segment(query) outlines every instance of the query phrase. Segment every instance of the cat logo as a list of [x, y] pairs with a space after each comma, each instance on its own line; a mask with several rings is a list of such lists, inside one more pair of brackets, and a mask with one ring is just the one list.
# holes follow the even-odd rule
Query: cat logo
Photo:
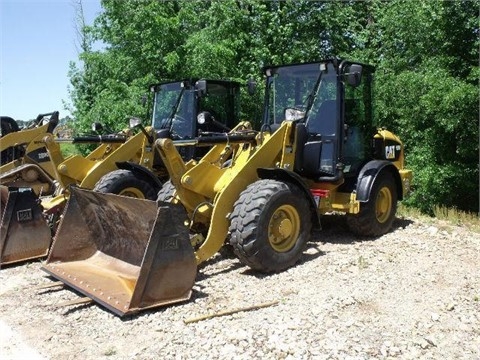
[[23, 209], [25, 210], [21, 210], [17, 211], [17, 221], [20, 222], [30, 221], [33, 220], [33, 216], [32, 209]]
[[385, 149], [385, 158], [388, 159], [395, 159], [395, 146], [393, 145], [389, 146], [386, 146]]

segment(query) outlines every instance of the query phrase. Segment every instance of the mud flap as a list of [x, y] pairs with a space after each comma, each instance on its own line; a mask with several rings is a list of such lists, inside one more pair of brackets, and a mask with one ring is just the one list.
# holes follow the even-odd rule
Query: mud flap
[[155, 201], [145, 200], [72, 188], [71, 193], [48, 258], [42, 269], [53, 276], [120, 316], [137, 312], [141, 310], [188, 300], [196, 277], [197, 267], [195, 255], [189, 239], [188, 229], [183, 222], [185, 214], [183, 208], [168, 204], [158, 207]]
[[[13, 263], [46, 256], [48, 252], [51, 242], [51, 232], [46, 221], [43, 216], [42, 211], [37, 195], [29, 188], [21, 188], [11, 187], [7, 188], [2, 186], [2, 215], [0, 229], [0, 266]], [[6, 197], [5, 192], [9, 192]]]

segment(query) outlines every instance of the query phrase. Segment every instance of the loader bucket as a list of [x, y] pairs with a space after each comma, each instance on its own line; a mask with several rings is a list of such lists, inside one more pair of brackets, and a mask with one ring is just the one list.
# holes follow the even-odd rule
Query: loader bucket
[[[22, 261], [46, 256], [48, 252], [51, 242], [51, 232], [42, 214], [42, 210], [37, 195], [29, 188], [2, 187], [2, 213], [0, 229], [0, 266]], [[5, 195], [6, 188], [8, 195]]]
[[196, 275], [197, 265], [193, 249], [190, 243], [188, 230], [183, 221], [185, 214], [183, 208], [173, 205], [157, 206], [157, 202], [72, 188], [64, 214], [54, 239], [50, 253], [42, 269], [53, 276], [120, 316], [137, 312], [144, 309], [156, 307], [186, 300], [190, 298]]

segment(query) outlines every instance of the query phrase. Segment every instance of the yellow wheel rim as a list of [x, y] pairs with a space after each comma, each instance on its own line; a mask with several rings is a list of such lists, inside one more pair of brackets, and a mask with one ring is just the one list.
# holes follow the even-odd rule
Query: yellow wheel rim
[[117, 195], [119, 195], [141, 199], [145, 199], [145, 197], [142, 191], [137, 188], [133, 187], [129, 187], [124, 189]]
[[388, 187], [384, 187], [380, 189], [380, 190], [377, 196], [375, 209], [376, 215], [377, 220], [381, 223], [385, 223], [388, 219], [390, 215], [392, 208], [392, 193]]
[[268, 232], [268, 237], [270, 244], [275, 251], [280, 252], [286, 252], [293, 248], [298, 238], [300, 231], [300, 217], [297, 211], [293, 206], [287, 205], [283, 205], [276, 210], [269, 221]]

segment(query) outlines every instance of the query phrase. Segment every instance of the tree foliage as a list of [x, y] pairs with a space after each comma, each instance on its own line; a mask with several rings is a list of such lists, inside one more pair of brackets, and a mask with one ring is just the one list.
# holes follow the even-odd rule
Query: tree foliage
[[[123, 128], [129, 116], [147, 114], [138, 101], [152, 83], [191, 77], [227, 78], [245, 83], [247, 79], [254, 78], [261, 85], [260, 67], [271, 64], [313, 61], [334, 56], [344, 57], [373, 64], [377, 67], [375, 106], [378, 125], [387, 127], [399, 135], [406, 145], [407, 166], [414, 170], [416, 189], [409, 202], [429, 213], [435, 205], [454, 206], [464, 210], [478, 211], [478, 170], [479, 69], [478, 65], [479, 31], [478, 7], [474, 1], [420, 1], [412, 0], [326, 1], [290, 0], [282, 1], [238, 0], [190, 1], [128, 0], [102, 0], [103, 11], [90, 27], [80, 22], [82, 51], [78, 62], [71, 65], [71, 100], [79, 131], [87, 129], [92, 121], [100, 121], [112, 128]], [[260, 89], [255, 97], [242, 97], [243, 118], [260, 119], [262, 98]]]
[[369, 21], [358, 35], [359, 39], [355, 55], [377, 65], [376, 90], [376, 108], [379, 125], [386, 126], [400, 135], [407, 147], [407, 165], [414, 170], [416, 189], [409, 202], [430, 214], [435, 205], [454, 207], [469, 211], [479, 211], [479, 174], [479, 75], [478, 58], [479, 38], [478, 7], [472, 6], [475, 2], [463, 1], [413, 1], [401, 0], [392, 2], [372, 1], [364, 4]]

